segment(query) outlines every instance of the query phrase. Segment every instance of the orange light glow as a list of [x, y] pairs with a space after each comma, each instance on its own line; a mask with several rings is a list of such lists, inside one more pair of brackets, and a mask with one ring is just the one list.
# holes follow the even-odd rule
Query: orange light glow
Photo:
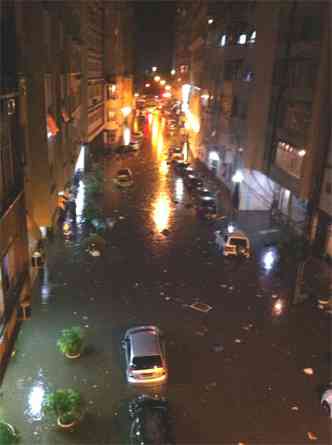
[[170, 200], [166, 192], [161, 192], [158, 196], [156, 200], [153, 205], [153, 212], [152, 217], [155, 224], [157, 230], [160, 232], [167, 228], [169, 222], [170, 212]]

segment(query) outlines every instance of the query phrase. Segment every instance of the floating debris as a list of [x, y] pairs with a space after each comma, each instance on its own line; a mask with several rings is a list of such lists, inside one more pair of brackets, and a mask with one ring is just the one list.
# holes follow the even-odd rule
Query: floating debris
[[213, 351], [216, 352], [222, 352], [224, 351], [224, 347], [221, 344], [217, 344], [213, 346]]
[[204, 303], [200, 303], [199, 302], [189, 305], [189, 307], [195, 310], [205, 313], [209, 312], [212, 308], [212, 307]]
[[307, 432], [307, 435], [310, 440], [315, 441], [319, 438], [312, 432]]

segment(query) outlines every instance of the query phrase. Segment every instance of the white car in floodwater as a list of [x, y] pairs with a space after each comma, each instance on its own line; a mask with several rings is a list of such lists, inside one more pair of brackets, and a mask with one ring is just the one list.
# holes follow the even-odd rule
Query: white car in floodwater
[[133, 176], [131, 171], [129, 168], [119, 169], [114, 180], [114, 181], [118, 187], [123, 188], [127, 188], [132, 186], [134, 182], [133, 180]]

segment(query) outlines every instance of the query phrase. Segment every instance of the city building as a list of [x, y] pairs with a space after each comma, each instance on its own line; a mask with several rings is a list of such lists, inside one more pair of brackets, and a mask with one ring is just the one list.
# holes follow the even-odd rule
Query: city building
[[[18, 77], [15, 54], [16, 50], [16, 24], [14, 4], [9, 2], [0, 2], [1, 53], [0, 90], [0, 378], [18, 328], [20, 320], [29, 316], [30, 300], [30, 283], [28, 246], [24, 184], [24, 167], [26, 163], [25, 139], [26, 125], [26, 116], [23, 111], [22, 107], [25, 91], [22, 83]], [[3, 42], [9, 42], [6, 46]]]
[[105, 52], [104, 56], [106, 88], [106, 122], [104, 135], [104, 139], [107, 144], [129, 142], [124, 139], [124, 131], [131, 126], [133, 116], [132, 111], [134, 98], [133, 89], [133, 44], [132, 40], [133, 16], [133, 8], [129, 1], [121, 2], [109, 2], [106, 7], [105, 14], [105, 19], [108, 25], [105, 34]]
[[[316, 237], [322, 254], [327, 254], [326, 250], [330, 243], [331, 212], [326, 206], [329, 201], [328, 157], [331, 105], [328, 98], [331, 90], [331, 80], [329, 64], [331, 59], [331, 42], [329, 38], [331, 31], [331, 4], [327, 2], [237, 2], [217, 1], [205, 2], [196, 1], [186, 5], [186, 15], [191, 26], [190, 43], [187, 48], [187, 55], [190, 59], [189, 72], [189, 94], [187, 116], [187, 124], [191, 153], [207, 165], [228, 188], [231, 194], [239, 194], [237, 204], [240, 210], [266, 211], [277, 210], [282, 221], [290, 225], [295, 232], [306, 234], [313, 242]], [[177, 34], [188, 32], [178, 18], [177, 23]], [[181, 38], [177, 38], [175, 54], [181, 53]], [[178, 9], [184, 8], [183, 2], [178, 2]]]

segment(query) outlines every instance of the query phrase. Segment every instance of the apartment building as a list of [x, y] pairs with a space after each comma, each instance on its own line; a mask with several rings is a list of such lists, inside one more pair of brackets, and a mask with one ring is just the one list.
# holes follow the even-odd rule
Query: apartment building
[[[24, 186], [25, 142], [25, 132], [26, 124], [21, 105], [25, 94], [22, 82], [19, 82], [15, 57], [16, 39], [15, 29], [16, 25], [15, 10], [12, 3], [0, 3], [0, 38], [1, 42], [0, 101], [0, 378], [7, 357], [20, 321], [28, 313], [23, 309], [30, 306], [30, 291], [29, 263]], [[4, 41], [8, 41], [8, 45], [4, 45]]]
[[187, 5], [187, 14], [193, 16], [191, 40], [188, 50], [190, 57], [190, 93], [189, 134], [198, 133], [195, 137], [190, 137], [193, 156], [201, 159], [226, 185], [232, 194], [236, 189], [240, 192], [239, 206], [240, 210], [257, 210], [268, 211], [273, 207], [278, 209], [283, 219], [288, 221], [296, 232], [309, 234], [313, 240], [317, 234], [326, 240], [320, 244], [328, 245], [331, 218], [319, 212], [319, 202], [328, 202], [328, 197], [320, 198], [319, 194], [330, 188], [322, 185], [328, 157], [331, 106], [328, 98], [331, 85], [329, 62], [331, 58], [330, 26], [330, 2], [221, 2], [206, 2], [194, 1]]
[[105, 52], [104, 56], [106, 87], [105, 118], [106, 122], [104, 135], [104, 139], [107, 144], [120, 143], [124, 142], [124, 133], [125, 129], [130, 127], [132, 122], [133, 90], [133, 44], [132, 40], [133, 30], [133, 9], [131, 4], [127, 0], [122, 2], [114, 2], [107, 5], [105, 12], [105, 21], [107, 25], [105, 33]]

